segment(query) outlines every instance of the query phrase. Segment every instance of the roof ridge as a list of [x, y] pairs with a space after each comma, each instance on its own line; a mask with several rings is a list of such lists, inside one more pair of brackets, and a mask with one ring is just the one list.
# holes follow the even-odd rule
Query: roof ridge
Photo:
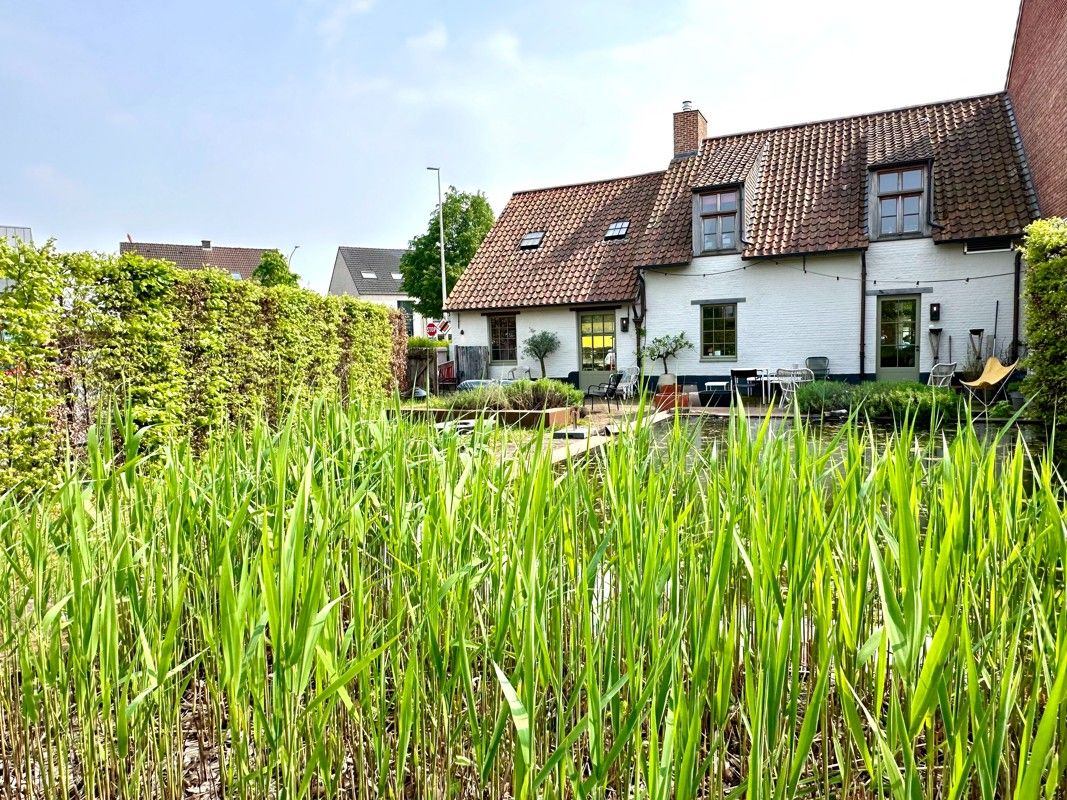
[[[151, 242], [143, 241], [120, 241], [120, 245], [144, 245], [149, 246], [202, 248], [202, 243], [193, 243], [189, 244], [181, 243]], [[273, 250], [279, 248], [273, 247], [258, 247], [246, 246], [218, 245], [212, 244], [211, 250], [225, 249], [232, 250]]]
[[856, 114], [826, 118], [758, 129], [754, 129], [706, 137], [701, 142], [715, 141], [789, 130], [811, 126], [837, 122], [843, 122], [892, 114], [959, 103], [1003, 97], [1007, 93], [1003, 90], [959, 98], [910, 105]]
[[342, 249], [353, 250], [376, 251], [393, 251], [406, 252], [408, 248], [404, 247], [376, 247], [360, 246], [338, 245], [338, 247]]
[[583, 181], [515, 191], [514, 191], [511, 196], [530, 194], [538, 192], [548, 191], [567, 188], [573, 188], [634, 179], [648, 177], [655, 175], [662, 175], [667, 171], [663, 169], [646, 172], [588, 181]]

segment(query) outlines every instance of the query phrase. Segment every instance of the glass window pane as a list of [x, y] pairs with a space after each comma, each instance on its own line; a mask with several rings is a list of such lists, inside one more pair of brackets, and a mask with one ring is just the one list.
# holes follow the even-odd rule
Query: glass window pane
[[733, 232], [735, 228], [736, 217], [732, 215], [720, 217], [720, 224], [723, 232]]
[[705, 236], [717, 233], [718, 229], [718, 217], [711, 217], [703, 219], [703, 232]]
[[912, 190], [921, 188], [922, 184], [922, 171], [918, 169], [904, 171], [903, 175], [902, 188], [905, 190]]
[[916, 232], [920, 231], [920, 218], [918, 214], [905, 214], [903, 217], [902, 232]]
[[881, 217], [881, 224], [880, 233], [883, 235], [893, 234], [897, 232], [896, 227], [896, 217]]
[[731, 233], [723, 233], [721, 239], [721, 245], [723, 249], [733, 248], [735, 246], [734, 239], [734, 235]]
[[879, 193], [895, 192], [899, 190], [899, 173], [895, 172], [885, 172], [878, 175], [878, 189]]
[[905, 214], [920, 214], [920, 196], [916, 195], [913, 195], [902, 198], [903, 212]]
[[880, 216], [885, 217], [895, 217], [897, 206], [897, 198], [888, 198], [880, 200]]
[[718, 195], [715, 194], [701, 195], [701, 207], [702, 213], [714, 212], [718, 210]]
[[738, 196], [736, 191], [731, 191], [720, 194], [720, 210], [725, 211], [735, 210], [737, 207]]

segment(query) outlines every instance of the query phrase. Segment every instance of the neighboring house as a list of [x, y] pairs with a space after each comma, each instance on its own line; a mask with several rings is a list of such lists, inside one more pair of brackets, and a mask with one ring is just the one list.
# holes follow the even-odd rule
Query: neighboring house
[[342, 295], [355, 295], [365, 300], [382, 304], [403, 311], [407, 319], [408, 336], [421, 335], [425, 332], [425, 321], [422, 316], [414, 311], [414, 300], [403, 292], [401, 287], [402, 279], [399, 266], [400, 259], [407, 251], [403, 249], [355, 247], [342, 246], [338, 248], [329, 288], [329, 294]]
[[[809, 356], [828, 357], [832, 376], [844, 379], [923, 380], [935, 362], [956, 361], [960, 370], [991, 353], [1013, 358], [1021, 349], [1021, 260], [1013, 248], [1024, 228], [1040, 211], [1009, 94], [1003, 93], [733, 135], [707, 137], [705, 116], [685, 104], [674, 116], [674, 151], [664, 172], [514, 194], [449, 298], [456, 344], [488, 346], [493, 377], [537, 362], [521, 355], [521, 344], [531, 330], [554, 329], [563, 345], [547, 362], [551, 376], [577, 378], [581, 386], [603, 380], [606, 353], [613, 350], [619, 370], [637, 363], [636, 348], [653, 337], [685, 331], [696, 346], [669, 364], [684, 384], [727, 378], [731, 368], [802, 367]], [[1064, 7], [1064, 0], [1026, 0], [1017, 41], [1024, 41], [1032, 3]], [[1063, 148], [1051, 158], [1063, 170]], [[647, 364], [654, 377], [663, 367]]]
[[25, 243], [33, 244], [31, 229], [27, 227], [9, 226], [0, 226], [0, 238], [6, 239], [9, 244], [14, 245], [20, 240]]
[[120, 253], [134, 252], [146, 258], [167, 260], [184, 269], [200, 269], [206, 267], [212, 267], [220, 269], [239, 279], [250, 279], [258, 266], [264, 253], [274, 248], [225, 247], [215, 245], [209, 240], [204, 240], [198, 245], [169, 244], [125, 241], [120, 243]]

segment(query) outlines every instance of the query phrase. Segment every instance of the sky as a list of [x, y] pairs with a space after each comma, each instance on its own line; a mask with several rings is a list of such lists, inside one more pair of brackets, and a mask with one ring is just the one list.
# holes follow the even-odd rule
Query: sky
[[375, 0], [135, 1], [0, 0], [0, 94], [6, 114], [0, 125], [0, 225], [30, 226], [38, 243], [54, 236], [58, 249], [115, 252], [121, 239], [279, 248], [287, 256], [308, 287], [325, 292], [338, 245], [401, 247], [426, 227], [436, 207], [436, 178], [427, 165], [440, 166], [445, 186], [484, 192], [498, 215], [513, 191], [664, 169], [672, 154], [672, 114], [688, 99], [708, 117], [710, 136], [987, 93], [1004, 89], [1018, 0], [897, 0], [893, 3], [858, 0], [717, 0], [484, 2]]

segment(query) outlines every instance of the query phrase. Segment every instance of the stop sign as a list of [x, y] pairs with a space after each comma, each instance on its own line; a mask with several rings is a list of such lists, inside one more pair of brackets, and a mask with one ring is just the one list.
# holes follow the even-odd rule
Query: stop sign
[[426, 335], [430, 337], [435, 337], [438, 331], [436, 323], [432, 321], [428, 321], [426, 324]]

